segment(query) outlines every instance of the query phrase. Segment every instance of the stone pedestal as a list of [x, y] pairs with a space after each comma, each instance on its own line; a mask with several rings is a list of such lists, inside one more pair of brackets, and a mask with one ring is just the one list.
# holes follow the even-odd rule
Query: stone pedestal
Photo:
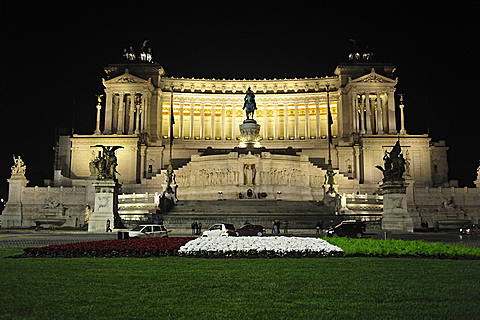
[[118, 227], [114, 220], [119, 217], [118, 212], [118, 196], [119, 184], [113, 180], [97, 180], [92, 183], [95, 189], [95, 207], [94, 211], [90, 217], [88, 225], [88, 232], [106, 232], [107, 228], [107, 220], [110, 220], [110, 228]]
[[2, 227], [5, 228], [18, 227], [23, 226], [23, 210], [22, 199], [23, 189], [27, 184], [29, 182], [26, 178], [24, 173], [14, 173], [8, 181], [9, 183], [9, 192], [8, 201], [5, 208], [0, 216], [2, 223]]
[[260, 130], [260, 125], [258, 125], [254, 119], [246, 119], [248, 120], [244, 120], [243, 124], [239, 125], [240, 131], [241, 132], [240, 141], [239, 147], [244, 148], [249, 146], [256, 147], [254, 148], [260, 147], [260, 138], [259, 134]]
[[413, 221], [408, 212], [407, 203], [407, 196], [406, 191], [408, 184], [403, 181], [385, 181], [380, 187], [383, 192], [383, 208], [382, 229], [390, 231], [409, 232], [413, 232]]

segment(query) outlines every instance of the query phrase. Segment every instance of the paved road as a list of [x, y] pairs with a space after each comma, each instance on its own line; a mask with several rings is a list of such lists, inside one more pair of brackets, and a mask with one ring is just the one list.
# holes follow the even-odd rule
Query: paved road
[[[38, 232], [31, 230], [10, 230], [0, 229], [0, 247], [32, 247], [88, 241], [95, 241], [113, 239], [118, 239], [118, 234], [114, 232], [110, 233], [67, 232], [42, 230]], [[430, 242], [441, 242], [449, 244], [459, 244], [480, 247], [480, 235], [461, 235], [453, 231], [451, 232], [440, 232], [436, 233], [432, 232], [422, 233], [422, 232], [406, 234], [396, 234], [380, 232], [367, 233], [363, 236], [366, 238], [379, 239], [384, 239], [385, 235], [389, 239], [414, 240], [422, 240]], [[293, 230], [288, 235], [293, 236], [316, 237], [314, 230], [310, 233], [303, 230], [300, 233]], [[192, 236], [189, 234], [178, 234], [177, 236]]]
[[[412, 240], [421, 240], [429, 242], [440, 242], [450, 244], [454, 244], [467, 245], [471, 246], [480, 247], [480, 235], [462, 235], [457, 232], [451, 231], [453, 232], [437, 232], [439, 233], [431, 232], [418, 232], [407, 234], [395, 234], [387, 233], [386, 237], [389, 239]], [[364, 235], [366, 238], [383, 239], [385, 238], [385, 234], [382, 231], [381, 233], [369, 234]]]
[[69, 233], [44, 231], [35, 232], [31, 232], [19, 230], [6, 231], [2, 230], [0, 233], [0, 247], [32, 247], [79, 242], [88, 241], [95, 241], [111, 239], [117, 239], [117, 234], [115, 233], [95, 234], [83, 232], [73, 232]]

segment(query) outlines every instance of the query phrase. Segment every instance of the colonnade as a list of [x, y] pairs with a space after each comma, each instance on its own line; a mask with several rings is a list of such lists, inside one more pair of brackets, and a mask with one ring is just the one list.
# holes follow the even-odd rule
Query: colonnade
[[[261, 135], [263, 139], [276, 140], [314, 139], [327, 137], [328, 126], [327, 101], [280, 103], [268, 103], [258, 99], [256, 112], [254, 118], [261, 127]], [[230, 140], [238, 138], [240, 134], [238, 126], [242, 123], [245, 117], [242, 109], [243, 105], [231, 103], [220, 103], [180, 101], [174, 99], [173, 108], [175, 121], [174, 132], [175, 138], [205, 140]], [[162, 137], [169, 138], [170, 102], [164, 101], [162, 108]], [[337, 101], [331, 101], [330, 106], [334, 123], [332, 127], [332, 135], [337, 136]]]
[[[254, 118], [261, 127], [260, 136], [265, 140], [293, 140], [324, 139], [328, 138], [328, 117], [326, 97], [322, 96], [314, 100], [310, 98], [293, 101], [279, 101], [257, 98], [257, 108]], [[245, 118], [242, 104], [234, 103], [213, 97], [208, 96], [201, 99], [193, 99], [174, 92], [173, 109], [175, 122], [174, 137], [180, 139], [211, 140], [236, 140], [240, 136], [239, 126]], [[156, 118], [158, 133], [164, 138], [170, 138], [170, 95], [158, 96], [159, 114], [150, 107], [152, 94], [148, 91], [143, 92], [106, 90], [107, 94], [103, 134], [139, 134], [148, 132], [149, 117]], [[348, 131], [363, 134], [397, 134], [396, 127], [394, 88], [388, 91], [382, 90], [351, 90], [349, 101], [340, 102], [336, 96], [331, 97], [329, 105], [333, 120], [332, 131], [333, 138], [339, 135], [339, 124], [346, 120], [339, 118], [339, 106], [343, 105], [343, 119], [350, 117], [353, 128], [343, 128]], [[94, 134], [100, 134], [100, 125], [101, 112], [97, 105], [97, 127]], [[403, 103], [400, 107], [401, 117], [401, 134], [406, 134], [404, 127]]]
[[[148, 130], [147, 126], [149, 110], [149, 102], [151, 95], [149, 92], [137, 92], [133, 91], [129, 92], [113, 92], [106, 90], [107, 95], [105, 111], [105, 124], [103, 134], [138, 134], [146, 132]], [[97, 124], [100, 120], [100, 111], [97, 114]], [[96, 134], [100, 131], [97, 126]]]
[[354, 131], [361, 134], [397, 134], [396, 125], [394, 91], [392, 90], [387, 92], [383, 91], [372, 91], [354, 91], [351, 95], [351, 103], [353, 110], [352, 114], [353, 118]]

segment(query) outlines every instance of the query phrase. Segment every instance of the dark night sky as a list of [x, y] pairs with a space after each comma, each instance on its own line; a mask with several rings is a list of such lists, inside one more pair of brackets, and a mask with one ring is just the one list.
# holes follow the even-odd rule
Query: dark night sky
[[148, 39], [156, 61], [162, 64], [168, 75], [205, 78], [280, 78], [332, 76], [337, 63], [346, 61], [350, 37], [373, 47], [379, 61], [394, 63], [397, 67], [396, 75], [399, 79], [397, 93], [405, 93], [406, 130], [412, 134], [430, 133], [434, 141], [445, 140], [449, 148], [450, 179], [459, 179], [461, 186], [473, 186], [480, 157], [478, 137], [480, 94], [477, 77], [480, 53], [476, 47], [480, 30], [475, 8], [466, 6], [470, 2], [457, 2], [455, 7], [437, 4], [430, 7], [423, 2], [392, 4], [386, 1], [329, 1], [297, 1], [284, 4], [279, 1], [14, 1], [0, 0], [0, 57], [1, 61], [0, 106], [2, 112], [0, 131], [0, 197], [5, 197], [13, 154], [20, 155], [27, 165], [27, 177], [33, 185], [41, 185], [44, 178], [53, 178], [53, 150], [56, 128], [65, 127], [70, 131], [73, 124], [75, 133], [92, 134], [95, 128], [95, 95], [103, 92], [103, 67], [110, 63], [120, 62], [123, 48], [130, 46], [138, 47], [141, 41]]

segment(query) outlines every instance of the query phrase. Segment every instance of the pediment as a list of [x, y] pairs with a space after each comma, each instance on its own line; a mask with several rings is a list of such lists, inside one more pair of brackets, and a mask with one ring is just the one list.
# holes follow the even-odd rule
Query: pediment
[[381, 83], [396, 84], [398, 80], [394, 80], [379, 74], [375, 72], [374, 68], [373, 67], [370, 73], [355, 79], [352, 79], [348, 82], [353, 83]]
[[112, 79], [105, 81], [106, 84], [124, 84], [122, 83], [130, 84], [139, 83], [137, 84], [149, 83], [149, 81], [133, 75], [129, 73], [127, 68], [125, 73]]

